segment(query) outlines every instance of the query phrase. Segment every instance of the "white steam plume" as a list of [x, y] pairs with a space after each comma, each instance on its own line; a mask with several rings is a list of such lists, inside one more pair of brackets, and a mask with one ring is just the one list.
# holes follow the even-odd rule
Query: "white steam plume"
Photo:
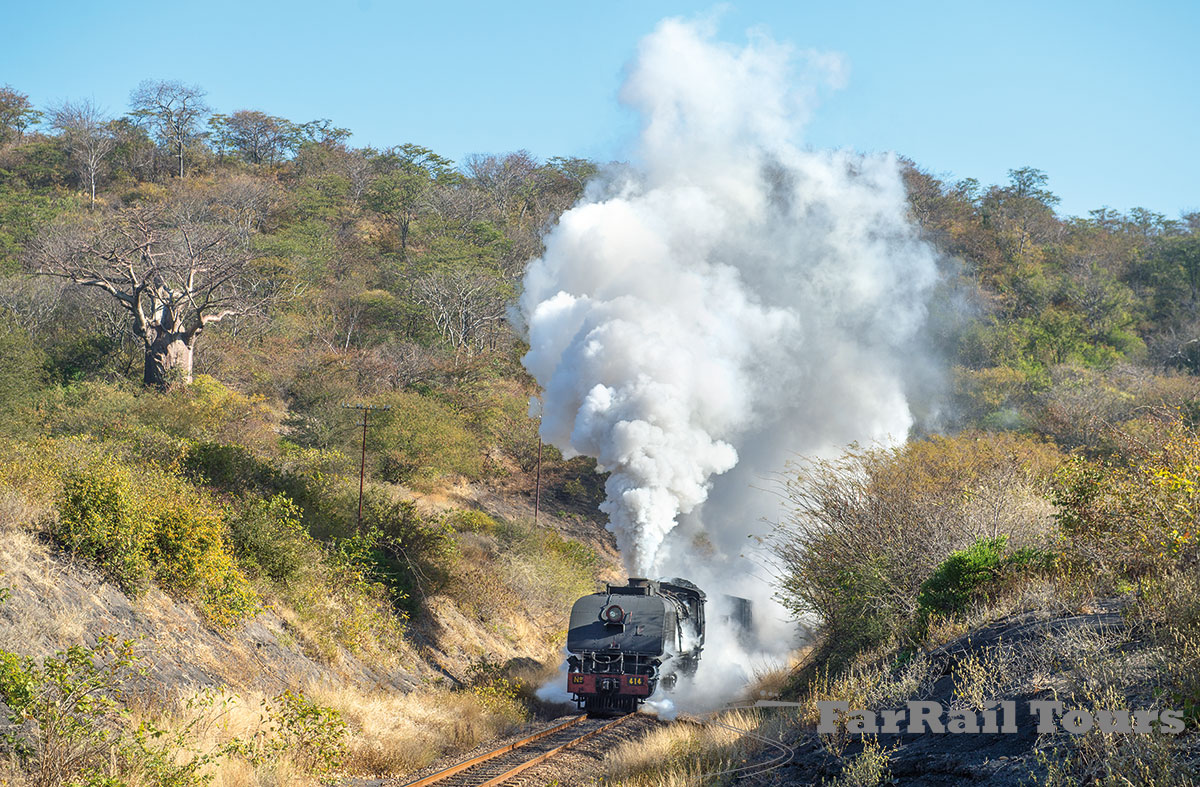
[[[913, 421], [908, 399], [916, 339], [936, 276], [933, 252], [918, 239], [906, 216], [905, 190], [894, 156], [803, 151], [797, 138], [814, 89], [796, 86], [797, 60], [840, 80], [840, 62], [826, 55], [803, 57], [759, 35], [742, 49], [716, 43], [704, 25], [668, 19], [642, 42], [621, 97], [644, 118], [637, 167], [607, 171], [547, 237], [545, 254], [527, 267], [521, 306], [531, 347], [523, 363], [543, 388], [541, 435], [567, 455], [588, 454], [610, 473], [603, 507], [631, 575], [653, 576], [670, 568], [684, 576], [711, 575], [732, 594], [749, 567], [736, 559], [773, 498], [750, 487], [764, 475], [781, 470], [790, 453], [828, 452], [853, 441], [904, 439]], [[700, 572], [697, 543], [702, 544], [708, 565]]]

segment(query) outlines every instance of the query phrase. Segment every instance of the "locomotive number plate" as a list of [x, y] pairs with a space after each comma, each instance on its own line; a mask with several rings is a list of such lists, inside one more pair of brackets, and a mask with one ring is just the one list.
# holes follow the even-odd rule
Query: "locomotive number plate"
[[645, 681], [644, 677], [640, 676], [629, 676], [628, 681], [629, 685], [644, 685]]

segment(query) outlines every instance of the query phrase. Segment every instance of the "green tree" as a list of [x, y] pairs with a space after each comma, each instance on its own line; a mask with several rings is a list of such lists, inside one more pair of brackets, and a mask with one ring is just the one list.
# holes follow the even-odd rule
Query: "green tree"
[[302, 140], [300, 128], [287, 119], [252, 110], [239, 110], [230, 115], [215, 114], [208, 121], [214, 145], [221, 152], [232, 152], [251, 164], [273, 164], [282, 161], [294, 152]]
[[21, 141], [27, 129], [37, 124], [43, 115], [34, 108], [27, 95], [16, 90], [9, 85], [4, 85], [0, 90], [0, 142]]
[[424, 207], [424, 202], [435, 182], [449, 178], [453, 173], [451, 161], [422, 146], [409, 143], [389, 149], [375, 156], [373, 164], [383, 172], [367, 187], [366, 204], [370, 209], [383, 216], [394, 225], [399, 235], [401, 260], [407, 259], [408, 241], [412, 224]]
[[159, 81], [145, 80], [131, 94], [132, 116], [148, 123], [164, 146], [171, 150], [177, 159], [179, 177], [185, 177], [185, 154], [188, 146], [200, 138], [200, 122], [210, 111], [204, 100], [206, 91], [195, 85], [186, 85], [178, 81]]

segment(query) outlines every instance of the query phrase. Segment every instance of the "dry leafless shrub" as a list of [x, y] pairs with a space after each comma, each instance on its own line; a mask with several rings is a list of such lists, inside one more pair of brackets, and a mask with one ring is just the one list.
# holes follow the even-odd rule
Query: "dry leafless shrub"
[[777, 529], [772, 543], [777, 560], [782, 600], [797, 615], [816, 613], [824, 623], [828, 639], [851, 651], [886, 640], [914, 618], [920, 585], [949, 554], [981, 539], [1007, 535], [1011, 547], [1043, 546], [1052, 527], [1052, 511], [1045, 498], [1054, 469], [1062, 462], [1062, 455], [1050, 444], [1011, 434], [966, 433], [955, 437], [936, 437], [892, 449], [852, 448], [836, 460], [807, 459], [793, 466], [779, 490], [791, 507], [789, 518]]

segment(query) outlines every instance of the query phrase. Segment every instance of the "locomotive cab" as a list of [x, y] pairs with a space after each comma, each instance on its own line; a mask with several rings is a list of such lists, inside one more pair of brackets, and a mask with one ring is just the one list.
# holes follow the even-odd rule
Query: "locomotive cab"
[[626, 586], [607, 585], [605, 591], [580, 598], [572, 608], [567, 640], [569, 654], [567, 686], [578, 706], [590, 712], [631, 712], [655, 691], [661, 681], [665, 689], [673, 686], [676, 675], [694, 673], [704, 639], [704, 593], [692, 583], [679, 579], [656, 581], [632, 577]]

